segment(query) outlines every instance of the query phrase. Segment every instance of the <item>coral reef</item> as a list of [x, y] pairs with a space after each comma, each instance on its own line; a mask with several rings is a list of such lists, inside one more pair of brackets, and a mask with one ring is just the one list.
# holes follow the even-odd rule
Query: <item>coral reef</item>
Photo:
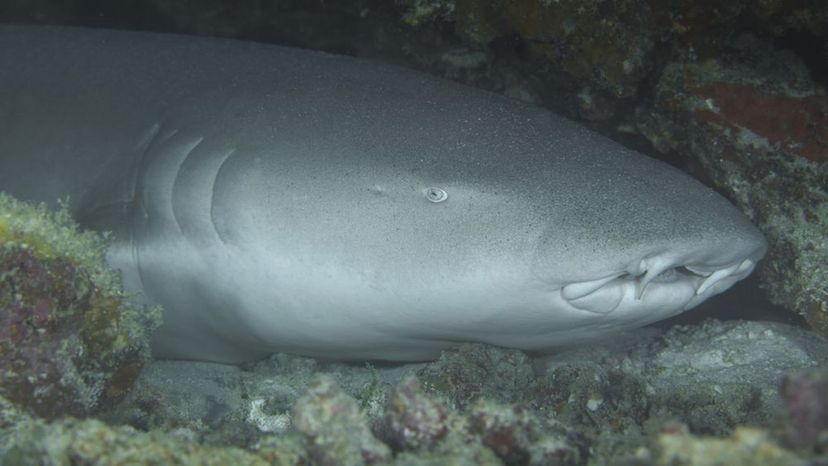
[[765, 29], [773, 36], [781, 36], [792, 31], [797, 31], [824, 38], [828, 33], [828, 10], [820, 0], [798, 0], [794, 1], [776, 0], [754, 0], [752, 10]]
[[[782, 324], [709, 321], [699, 326], [679, 326], [665, 333], [641, 328], [628, 336], [550, 356], [532, 358], [518, 351], [472, 344], [445, 353], [439, 361], [425, 364], [367, 367], [282, 355], [242, 368], [197, 362], [157, 361], [147, 366], [129, 397], [102, 417], [112, 424], [128, 423], [150, 431], [161, 431], [199, 445], [234, 446], [257, 456], [272, 447], [271, 454], [320, 464], [385, 462], [394, 464], [621, 465], [656, 465], [661, 453], [658, 440], [678, 419], [694, 434], [715, 435], [708, 438], [688, 436], [682, 441], [722, 440], [744, 423], [762, 427], [766, 437], [791, 431], [820, 432], [819, 417], [792, 415], [777, 429], [777, 414], [787, 405], [813, 413], [824, 399], [817, 396], [822, 385], [812, 382], [790, 384], [791, 402], [783, 403], [778, 394], [779, 376], [792, 368], [812, 368], [828, 357], [828, 342], [812, 332]], [[743, 448], [739, 442], [729, 440], [721, 445]]]
[[[102, 2], [57, 2], [53, 0], [17, 1], [0, 5], [0, 16], [8, 22], [92, 23], [97, 26], [165, 30], [194, 34], [254, 39], [405, 62], [485, 88], [507, 93], [512, 89], [545, 96], [545, 104], [574, 111], [582, 96], [590, 96], [589, 101], [615, 100], [647, 92], [651, 80], [668, 60], [694, 60], [715, 57], [735, 31], [748, 29], [773, 38], [800, 35], [824, 40], [828, 33], [828, 12], [820, 0], [737, 0], [732, 2], [643, 0], [522, 0], [419, 0], [332, 2], [305, 2], [297, 0], [281, 0], [270, 2], [234, 2], [227, 0], [213, 0], [191, 4], [167, 0], [133, 0], [113, 5]], [[485, 59], [473, 72], [460, 71], [447, 57], [459, 51], [472, 51]], [[610, 103], [594, 114], [606, 119], [612, 116], [614, 105]]]
[[[520, 352], [472, 344], [447, 353], [435, 363], [387, 367], [351, 366], [283, 355], [241, 368], [200, 363], [150, 361], [125, 399], [110, 406], [130, 384], [144, 358], [136, 335], [148, 314], [126, 314], [111, 328], [114, 302], [103, 298], [116, 280], [75, 255], [67, 260], [46, 241], [34, 235], [22, 242], [17, 236], [1, 254], [0, 304], [5, 311], [0, 332], [0, 361], [22, 360], [19, 375], [52, 374], [42, 381], [4, 372], [0, 392], [28, 406], [23, 412], [0, 399], [0, 464], [94, 464], [139, 463], [296, 465], [337, 461], [407, 465], [587, 464], [620, 466], [742, 464], [826, 464], [826, 372], [810, 369], [828, 359], [828, 344], [813, 333], [781, 324], [710, 321], [661, 333], [651, 330], [551, 356], [531, 358]], [[0, 16], [6, 21], [65, 23], [150, 29], [256, 39], [400, 62], [597, 122], [592, 127], [635, 144], [635, 132], [659, 152], [682, 156], [692, 173], [719, 188], [754, 220], [768, 237], [772, 249], [758, 270], [772, 300], [806, 317], [812, 327], [828, 334], [827, 248], [826, 93], [814, 80], [824, 79], [824, 52], [814, 45], [828, 40], [828, 11], [823, 0], [650, 1], [552, 0], [419, 0], [335, 2], [236, 2], [213, 0], [194, 6], [167, 0], [100, 2], [17, 1], [0, 4]], [[104, 408], [98, 415], [116, 428], [94, 421], [32, 419], [31, 415], [88, 414]], [[75, 306], [89, 303], [93, 310], [81, 318]], [[63, 340], [39, 339], [43, 330]], [[9, 221], [0, 215], [0, 239]]]
[[472, 47], [484, 48], [498, 38], [516, 35], [538, 56], [579, 80], [597, 88], [606, 90], [616, 97], [635, 95], [637, 83], [649, 72], [650, 61], [658, 31], [648, 27], [652, 16], [648, 7], [635, 0], [616, 2], [569, 0], [550, 2], [538, 0], [517, 2], [464, 0], [450, 1], [427, 1], [412, 0], [401, 2], [404, 8], [403, 19], [407, 24], [417, 27], [444, 22], [453, 24], [455, 32]]
[[43, 417], [84, 416], [94, 412], [102, 403], [116, 399], [129, 389], [149, 355], [148, 334], [159, 322], [158, 309], [137, 309], [125, 303], [115, 275], [104, 265], [101, 239], [91, 233], [81, 233], [71, 221], [65, 208], [57, 213], [50, 213], [45, 206], [33, 207], [0, 193], [0, 373], [0, 394]]
[[[281, 354], [245, 368], [197, 362], [157, 361], [150, 363], [128, 397], [101, 415], [111, 425], [130, 424], [134, 427], [110, 427], [98, 421], [37, 420], [5, 404], [0, 405], [0, 437], [11, 439], [0, 445], [0, 464], [35, 464], [43, 458], [58, 464], [65, 457], [82, 458], [81, 464], [110, 464], [114, 461], [176, 461], [182, 464], [217, 464], [218, 459], [246, 464], [300, 465], [304, 464], [489, 465], [632, 466], [686, 464], [794, 464], [825, 459], [824, 444], [826, 395], [824, 369], [813, 371], [813, 367], [828, 358], [828, 342], [812, 332], [782, 324], [709, 321], [700, 326], [677, 327], [665, 333], [641, 328], [628, 336], [550, 356], [531, 358], [518, 351], [471, 344], [445, 353], [440, 362], [369, 368]], [[790, 373], [779, 398], [778, 377], [792, 368], [808, 371]]]
[[517, 36], [535, 54], [576, 80], [581, 85], [605, 91], [615, 98], [635, 95], [640, 85], [662, 62], [664, 57], [708, 58], [717, 54], [737, 26], [752, 20], [755, 29], [778, 37], [795, 30], [824, 37], [828, 32], [828, 11], [815, 0], [794, 2], [738, 0], [726, 3], [689, 1], [661, 1], [545, 0], [510, 1], [448, 0], [405, 0], [400, 2], [404, 9], [403, 20], [414, 27], [443, 23], [453, 24], [456, 33], [472, 46], [486, 47], [498, 38]]

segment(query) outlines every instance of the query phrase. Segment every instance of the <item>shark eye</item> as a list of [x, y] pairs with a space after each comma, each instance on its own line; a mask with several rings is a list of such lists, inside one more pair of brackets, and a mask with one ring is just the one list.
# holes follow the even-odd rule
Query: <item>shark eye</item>
[[427, 188], [425, 193], [427, 198], [430, 202], [437, 203], [443, 202], [447, 199], [448, 195], [446, 191], [440, 188], [434, 187]]

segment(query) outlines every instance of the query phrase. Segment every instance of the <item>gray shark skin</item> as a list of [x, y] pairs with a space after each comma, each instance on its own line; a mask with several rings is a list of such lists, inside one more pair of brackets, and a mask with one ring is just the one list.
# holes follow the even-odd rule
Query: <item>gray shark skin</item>
[[441, 350], [469, 341], [540, 351], [612, 336], [614, 332], [651, 323], [690, 309], [748, 275], [766, 250], [766, 241], [747, 219], [721, 196], [674, 168], [634, 152], [546, 110], [402, 68], [354, 58], [248, 42], [161, 34], [53, 27], [0, 26], [0, 189], [23, 199], [53, 203], [68, 196], [73, 214], [83, 226], [114, 233], [107, 261], [121, 271], [125, 287], [146, 302], [163, 304], [166, 321], [154, 339], [157, 356], [236, 363], [280, 351], [337, 359], [425, 360], [438, 357]]

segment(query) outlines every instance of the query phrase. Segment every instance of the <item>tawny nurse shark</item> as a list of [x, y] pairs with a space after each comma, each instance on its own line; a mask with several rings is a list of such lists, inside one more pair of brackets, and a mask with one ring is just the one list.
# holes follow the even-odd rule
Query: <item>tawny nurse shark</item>
[[114, 233], [107, 261], [121, 271], [126, 289], [144, 301], [164, 306], [164, 323], [153, 342], [157, 356], [226, 362], [251, 360], [279, 351], [342, 359], [420, 360], [438, 357], [440, 351], [468, 340], [530, 350], [543, 350], [598, 339], [678, 314], [721, 292], [749, 274], [767, 249], [761, 233], [724, 198], [676, 169], [632, 151], [548, 111], [420, 73], [371, 61], [256, 43], [160, 34], [55, 27], [1, 26], [0, 31], [0, 189], [25, 200], [50, 202], [68, 197], [72, 212], [83, 226]]

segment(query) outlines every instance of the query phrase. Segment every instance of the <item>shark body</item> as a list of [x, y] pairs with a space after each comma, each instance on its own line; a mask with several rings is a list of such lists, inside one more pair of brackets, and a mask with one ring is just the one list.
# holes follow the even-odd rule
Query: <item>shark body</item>
[[420, 73], [372, 61], [249, 42], [148, 33], [33, 26], [0, 26], [0, 189], [25, 200], [50, 202], [69, 197], [74, 216], [86, 227], [114, 232], [108, 262], [121, 271], [126, 289], [165, 308], [164, 324], [155, 337], [154, 350], [161, 357], [238, 363], [281, 351], [339, 359], [423, 360], [461, 342], [474, 341], [529, 350], [543, 350], [607, 337], [620, 330], [644, 325], [690, 309], [748, 275], [767, 247], [762, 235], [728, 201], [680, 171], [628, 149], [548, 111]]

